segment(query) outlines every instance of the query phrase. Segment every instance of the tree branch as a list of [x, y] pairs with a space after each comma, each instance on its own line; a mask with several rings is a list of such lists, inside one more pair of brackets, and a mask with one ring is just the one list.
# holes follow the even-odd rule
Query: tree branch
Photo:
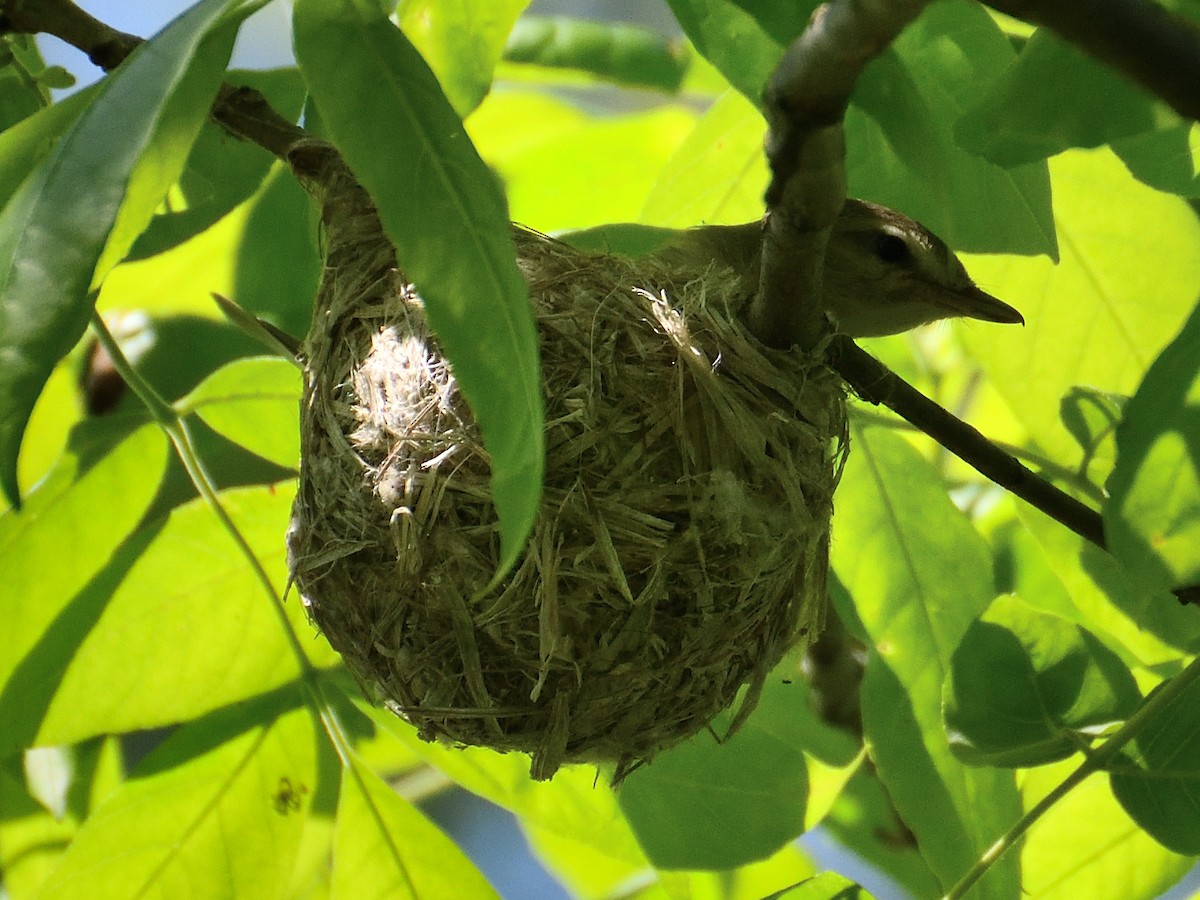
[[[116, 30], [92, 16], [68, 0], [0, 0], [0, 32], [50, 34], [83, 51], [94, 64], [106, 71], [116, 68], [143, 42], [142, 38]], [[220, 87], [211, 115], [212, 120], [238, 138], [257, 145], [285, 162], [290, 150], [298, 141], [310, 139], [304, 130], [276, 113], [258, 91], [225, 83]]]
[[818, 7], [806, 29], [789, 47], [766, 87], [764, 102], [769, 127], [766, 150], [773, 177], [765, 197], [768, 208], [762, 243], [762, 263], [758, 294], [750, 307], [749, 326], [764, 344], [784, 349], [797, 345], [807, 349], [816, 345], [826, 330], [821, 299], [826, 244], [833, 224], [846, 198], [842, 120], [859, 73], [922, 11], [928, 0], [838, 0]]
[[1085, 3], [1074, 0], [986, 0], [991, 7], [1032, 24], [1046, 26], [1156, 95], [1186, 118], [1200, 120], [1200, 29], [1191, 21], [1149, 0], [1091, 0]]
[[91, 62], [106, 71], [116, 67], [142, 42], [140, 38], [114, 29], [81, 9], [69, 0], [3, 0], [0, 4], [0, 31], [35, 34], [40, 33], [50, 34], [85, 53]]
[[[864, 401], [891, 409], [986, 477], [1057, 521], [1076, 534], [1104, 550], [1108, 549], [1101, 515], [1036, 474], [973, 428], [918, 391], [855, 344], [848, 336], [838, 334], [831, 339], [828, 355], [831, 366]], [[1200, 586], [1188, 586], [1172, 591], [1181, 603], [1200, 604]]]

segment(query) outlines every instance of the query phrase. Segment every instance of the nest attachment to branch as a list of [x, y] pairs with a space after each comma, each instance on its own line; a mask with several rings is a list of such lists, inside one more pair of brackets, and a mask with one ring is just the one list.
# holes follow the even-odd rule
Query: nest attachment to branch
[[752, 709], [765, 677], [789, 648], [819, 631], [825, 600], [829, 518], [845, 445], [844, 395], [838, 379], [813, 355], [767, 351], [751, 337], [738, 316], [746, 301], [730, 271], [682, 271], [581, 251], [522, 229], [513, 234], [536, 314], [546, 409], [546, 484], [538, 518], [522, 560], [494, 592], [479, 595], [497, 568], [499, 544], [489, 489], [490, 467], [477, 427], [423, 314], [421, 299], [406, 281], [368, 199], [341, 167], [332, 165], [308, 180], [325, 207], [327, 265], [306, 347], [301, 480], [288, 537], [291, 572], [312, 617], [369, 692], [414, 724], [423, 738], [531, 753], [534, 778], [549, 778], [564, 761], [614, 762], [617, 780], [634, 765], [702, 729], [741, 695], [735, 725]]

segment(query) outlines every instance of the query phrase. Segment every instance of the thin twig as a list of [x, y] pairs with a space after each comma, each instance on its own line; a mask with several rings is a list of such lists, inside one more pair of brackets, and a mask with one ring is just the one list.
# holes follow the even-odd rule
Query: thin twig
[[[831, 339], [828, 357], [831, 365], [854, 391], [865, 401], [891, 409], [989, 479], [1053, 518], [1076, 534], [1103, 549], [1108, 550], [1101, 515], [1039, 476], [989, 440], [974, 428], [931, 400], [860, 348], [846, 335], [836, 335]], [[1200, 604], [1200, 586], [1187, 586], [1172, 591], [1181, 603]]]
[[[0, 32], [50, 34], [84, 52], [93, 63], [106, 71], [114, 70], [143, 42], [142, 38], [116, 30], [82, 10], [69, 0], [0, 0]], [[211, 115], [212, 120], [235, 136], [258, 146], [282, 160], [287, 160], [289, 151], [297, 141], [310, 139], [304, 130], [276, 113], [259, 91], [224, 83], [220, 87]]]

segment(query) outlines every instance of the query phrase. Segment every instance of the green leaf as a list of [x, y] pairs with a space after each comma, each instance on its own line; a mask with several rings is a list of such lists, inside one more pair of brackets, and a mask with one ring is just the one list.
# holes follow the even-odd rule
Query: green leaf
[[1083, 456], [1078, 470], [1093, 483], [1102, 484], [1111, 472], [1116, 453], [1114, 436], [1127, 397], [1076, 385], [1060, 401], [1060, 418], [1083, 452]]
[[[503, 573], [519, 558], [538, 507], [544, 464], [543, 413], [534, 322], [525, 285], [516, 265], [508, 216], [501, 193], [439, 89], [436, 79], [402, 34], [382, 14], [374, 0], [298, 0], [294, 16], [296, 52], [323, 121], [351, 168], [377, 205], [386, 233], [396, 246], [400, 265], [420, 290], [429, 320], [453, 365], [457, 380], [479, 423], [492, 466], [492, 491], [500, 523]], [[405, 139], [394, 155], [380, 150], [395, 145], [396, 134]]]
[[[728, 869], [767, 857], [804, 832], [809, 783], [805, 748], [811, 745], [810, 729], [811, 713], [804, 716], [805, 692], [779, 682], [779, 675], [771, 675], [755, 710], [739, 731], [719, 743], [706, 731], [655, 757], [651, 764], [629, 774], [618, 793], [619, 803], [650, 860], [659, 868]], [[732, 716], [727, 711], [713, 724], [719, 734], [728, 728]]]
[[1107, 486], [1111, 496], [1104, 509], [1106, 533], [1112, 550], [1137, 583], [1160, 589], [1193, 584], [1200, 581], [1200, 304], [1177, 337], [1151, 365], [1140, 387], [1125, 407], [1125, 414], [1117, 430], [1117, 463]]
[[0, 718], [7, 724], [0, 731], [0, 756], [32, 743], [28, 732], [23, 740], [14, 739], [21, 730], [18, 721], [38, 705], [36, 686], [46, 691], [48, 675], [41, 656], [71, 615], [77, 597], [104, 568], [110, 557], [139, 522], [155, 495], [165, 467], [167, 452], [165, 438], [155, 426], [142, 426], [96, 462], [87, 437], [112, 429], [93, 424], [76, 430], [71, 447], [29, 497], [22, 512], [9, 511], [0, 518], [0, 568], [5, 574], [5, 586], [0, 605], [5, 627], [0, 630]]
[[[539, 846], [552, 845], [556, 858], [584, 856], [591, 864], [585, 868], [598, 879], [584, 884], [570, 883], [593, 894], [607, 895], [650, 870], [650, 866], [616, 800], [614, 793], [603, 778], [598, 778], [594, 766], [568, 765], [559, 770], [551, 782], [536, 782], [529, 778], [529, 758], [523, 754], [503, 754], [477, 747], [455, 748], [441, 743], [420, 741], [413, 727], [389, 711], [372, 708], [367, 711], [373, 721], [459, 785], [518, 816], [524, 829]], [[571, 871], [577, 878], [581, 873], [573, 866]]]
[[968, 630], [956, 650], [944, 688], [943, 713], [953, 752], [971, 765], [1027, 767], [1067, 758], [1090, 744], [1092, 738], [1130, 716], [1142, 699], [1132, 675], [1120, 660], [1084, 628], [1052, 615], [1038, 612], [1013, 596], [1000, 596]]
[[[1046, 563], [1054, 572], [1070, 596], [1070, 608], [1047, 609], [1091, 630], [1129, 666], [1157, 667], [1177, 664], [1183, 653], [1200, 650], [1200, 619], [1192, 608], [1183, 606], [1168, 592], [1150, 589], [1132, 580], [1118, 560], [1073, 533], [1041, 512], [1023, 504], [1018, 509], [1021, 520], [1040, 546]], [[1035, 604], [1041, 599], [1032, 593], [1025, 595], [1028, 602]]]
[[[1193, 856], [1200, 853], [1200, 768], [1196, 765], [1200, 755], [1200, 679], [1193, 678], [1190, 684], [1170, 706], [1148, 720], [1119, 759], [1110, 766], [1112, 788], [1115, 796], [1132, 818], [1161, 844], [1174, 852]], [[1193, 661], [1189, 673], [1200, 664]]]
[[[1005, 170], [961, 149], [953, 138], [953, 125], [960, 112], [982, 95], [993, 78], [1010, 63], [1013, 53], [1003, 33], [976, 3], [932, 3], [890, 48], [869, 64], [856, 86], [846, 118], [846, 166], [849, 194], [886, 204], [918, 218], [956, 249], [1057, 254], [1048, 180], [1044, 165]], [[813, 3], [792, 4], [781, 10], [757, 3], [734, 4], [725, 0], [678, 0], [672, 5], [690, 39], [751, 103], [758, 104], [763, 86], [786, 46], [804, 26]], [[707, 178], [689, 183], [713, 192], [741, 179], [751, 158], [761, 157], [762, 121], [746, 116], [746, 127], [755, 130], [729, 149], [697, 141], [696, 158], [727, 156], [736, 166], [717, 179]], [[654, 216], [654, 224], [692, 224], [697, 222]], [[760, 192], [766, 181], [756, 184], [761, 168], [754, 168], [748, 185]], [[761, 200], [750, 214], [738, 211], [738, 218], [750, 218], [761, 212]], [[989, 210], [988, 217], [977, 214], [982, 207]]]
[[965, 147], [1002, 166], [1012, 166], [1044, 159], [1072, 147], [1096, 147], [1116, 139], [1177, 124], [1180, 119], [1163, 103], [1106, 65], [1042, 27], [1030, 37], [1016, 61], [961, 118], [954, 131]]
[[872, 900], [872, 895], [860, 886], [835, 872], [825, 872], [789, 889], [770, 895], [769, 900]]
[[0, 37], [0, 131], [5, 130], [49, 105], [48, 81], [59, 79], [65, 72], [58, 66], [52, 71], [47, 69], [37, 45], [30, 34], [5, 34]]
[[49, 153], [60, 136], [89, 105], [98, 90], [98, 85], [81, 90], [61, 101], [45, 108], [0, 133], [0, 207], [6, 205], [37, 164]]
[[184, 726], [145, 759], [127, 782], [87, 820], [39, 897], [49, 898], [126, 898], [136, 896], [278, 898], [288, 881], [315, 784], [317, 723], [291, 688]]
[[57, 818], [31, 797], [25, 788], [21, 756], [15, 755], [0, 762], [0, 869], [4, 874], [4, 887], [11, 898], [35, 897], [92, 809], [118, 787], [123, 777], [120, 745], [116, 739], [104, 737], [69, 749], [73, 770], [63, 815]]
[[[938, 473], [903, 439], [882, 429], [853, 429], [851, 450], [838, 493], [831, 557], [835, 572], [852, 596], [872, 649], [863, 684], [863, 720], [871, 757], [904, 822], [915, 834], [922, 853], [944, 887], [954, 884], [1019, 816], [1013, 775], [999, 770], [966, 768], [952, 755], [941, 724], [941, 686], [951, 665], [952, 653], [972, 622], [994, 598], [989, 548], [948, 498]], [[1001, 859], [978, 888], [981, 896], [1009, 898], [1019, 891], [1015, 860]]]
[[[774, 33], [750, 12], [727, 0], [667, 0], [681, 27], [700, 53], [714, 65], [743, 96], [753, 104], [760, 105], [764, 86], [782, 55], [786, 44], [793, 35]], [[789, 7], [809, 6], [809, 11], [817, 4], [804, 0]]]
[[[239, 140], [212, 122], [205, 122], [191, 148], [176, 188], [170, 196], [167, 210], [160, 209], [130, 250], [128, 259], [140, 259], [166, 251], [208, 228], [253, 194], [266, 177], [274, 159], [269, 153], [251, 143]], [[298, 69], [285, 68], [268, 71], [229, 71], [224, 81], [232, 85], [252, 88], [263, 94], [273, 109], [290, 122], [299, 118], [305, 95], [305, 86]]]
[[[514, 220], [547, 233], [637, 219], [656, 175], [697, 120], [694, 112], [680, 104], [663, 105], [647, 111], [618, 116], [586, 114], [561, 100], [533, 93], [504, 91], [492, 95], [468, 121], [469, 130], [505, 184]], [[523, 123], [519, 130], [512, 127], [514, 121]]]
[[207, 41], [206, 36], [238, 0], [204, 0], [176, 19], [155, 38], [139, 47], [103, 84], [92, 101], [0, 214], [0, 407], [0, 487], [15, 505], [20, 501], [15, 467], [21, 438], [35, 400], [56, 362], [81, 337], [90, 312], [89, 289], [120, 259], [149, 220], [167, 188], [175, 180], [216, 91], [236, 30], [222, 27]]
[[1200, 282], [1200, 222], [1184, 201], [1152, 190], [1132, 180], [1110, 152], [1078, 150], [1051, 159], [1057, 225], [1063, 250], [1061, 264], [1054, 268], [1047, 260], [1010, 257], [973, 257], [968, 264], [976, 280], [990, 292], [1019, 306], [1028, 324], [1022, 329], [1001, 329], [981, 323], [958, 327], [968, 347], [1014, 414], [1043, 451], [1061, 465], [1075, 467], [1083, 453], [1058, 417], [1060, 399], [1078, 384], [1114, 394], [1131, 394], [1154, 358], [1179, 331], [1196, 302], [1196, 287]]
[[219, 369], [175, 406], [181, 415], [195, 413], [216, 432], [262, 457], [283, 466], [294, 467], [298, 464], [299, 452], [298, 406], [302, 391], [301, 374], [290, 361], [272, 357], [239, 359]]
[[599, 22], [562, 16], [524, 16], [516, 22], [504, 51], [504, 58], [511, 62], [528, 63], [549, 67], [578, 69], [620, 84], [675, 92], [679, 90], [688, 66], [686, 47], [679, 40], [672, 40], [652, 30], [622, 23]]
[[[152, 728], [187, 720], [293, 681], [303, 672], [275, 609], [242, 553], [209, 507], [198, 500], [173, 510], [167, 520], [144, 528], [121, 548], [107, 568], [74, 596], [53, 623], [47, 623], [0, 693], [0, 716], [7, 725], [0, 733], [0, 754], [25, 745], [68, 743], [94, 735]], [[295, 483], [231, 490], [220, 494], [223, 505], [268, 573], [281, 596], [286, 579], [284, 538]], [[289, 627], [295, 631], [312, 665], [335, 665], [336, 654], [314, 634], [300, 603], [293, 598], [285, 606]]]
[[[1127, 900], [1159, 900], [1194, 867], [1195, 859], [1170, 853], [1136, 825], [1119, 805], [1104, 778], [1089, 778], [1060, 798], [1032, 826], [1020, 846], [1023, 896], [1045, 900], [1074, 900], [1081, 897]], [[1027, 811], [1056, 787], [1078, 766], [1078, 759], [1034, 769], [1022, 773], [1022, 794]]]
[[293, 336], [303, 336], [309, 329], [322, 266], [317, 244], [318, 230], [309, 195], [302, 189], [290, 171], [281, 165], [269, 175], [264, 188], [253, 202], [236, 250], [237, 258], [233, 296], [244, 309], [266, 319]]
[[334, 837], [332, 897], [359, 900], [393, 898], [454, 897], [488, 898], [498, 896], [460, 849], [423, 815], [353, 756], [344, 764]]
[[514, 23], [530, 0], [402, 0], [397, 8], [401, 28], [435, 73], [447, 98], [458, 113], [464, 116], [477, 106], [490, 89], [493, 73]]
[[642, 220], [655, 225], [689, 227], [698, 224], [738, 224], [761, 216], [768, 175], [762, 144], [765, 125], [760, 112], [739, 93], [727, 90], [705, 113], [662, 170], [643, 206]]
[[893, 45], [868, 66], [855, 89], [853, 106], [846, 116], [847, 178], [851, 194], [891, 206], [919, 219], [956, 250], [1047, 255], [1057, 259], [1058, 251], [1052, 216], [1049, 178], [1045, 164], [1003, 169], [961, 148], [953, 136], [953, 126], [960, 112], [977, 99], [1012, 60], [1013, 52], [1003, 33], [982, 7], [974, 3], [931, 3]]
[[877, 776], [864, 767], [847, 785], [842, 798], [823, 822], [823, 830], [841, 845], [862, 858], [870, 861], [914, 897], [938, 897], [943, 893], [939, 882], [920, 853], [915, 838], [899, 817], [890, 796]]
[[1149, 186], [1190, 198], [1200, 197], [1200, 124], [1185, 121], [1171, 127], [1160, 128], [1113, 141], [1111, 147], [1135, 177]]

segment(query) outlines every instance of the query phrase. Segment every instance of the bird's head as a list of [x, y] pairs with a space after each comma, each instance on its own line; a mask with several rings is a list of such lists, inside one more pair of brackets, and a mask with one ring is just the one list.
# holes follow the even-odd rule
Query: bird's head
[[[929, 322], [952, 317], [965, 317], [1000, 323], [1024, 323], [1022, 315], [1014, 308], [974, 285], [962, 264], [946, 244], [918, 222], [885, 206], [848, 198], [830, 234], [823, 278], [823, 296], [826, 308], [838, 330], [856, 338], [899, 333]], [[762, 224], [754, 221], [745, 225], [699, 227], [684, 233], [664, 251], [676, 259], [694, 264], [716, 260], [738, 272], [749, 291], [758, 290]]]
[[945, 243], [916, 221], [887, 207], [852, 199], [846, 203], [833, 228], [827, 250], [823, 291], [826, 305], [839, 330], [857, 338], [898, 333], [932, 321], [953, 317], [965, 317], [1000, 323], [1023, 323], [1024, 319], [1016, 309], [976, 287], [960, 261]]

